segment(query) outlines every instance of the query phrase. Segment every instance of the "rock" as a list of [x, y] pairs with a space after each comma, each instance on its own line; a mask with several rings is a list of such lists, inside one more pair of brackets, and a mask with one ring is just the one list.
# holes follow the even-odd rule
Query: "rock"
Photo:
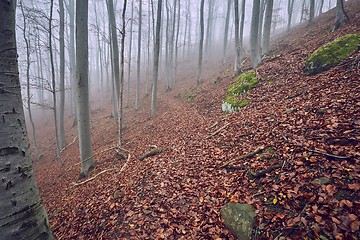
[[325, 185], [330, 183], [331, 181], [331, 180], [325, 177], [319, 177], [321, 178], [314, 179], [312, 182], [313, 184], [318, 185]]
[[352, 53], [358, 49], [360, 44], [360, 34], [348, 34], [333, 41], [321, 47], [315, 51], [306, 59], [305, 64], [305, 69], [308, 75], [313, 75], [329, 69], [334, 66], [335, 66], [345, 59]]
[[252, 233], [253, 227], [255, 223], [255, 218], [256, 214], [252, 206], [247, 204], [242, 204], [231, 202], [221, 208], [221, 216], [224, 221], [225, 226], [229, 229], [229, 231], [233, 234], [240, 240], [252, 240]]

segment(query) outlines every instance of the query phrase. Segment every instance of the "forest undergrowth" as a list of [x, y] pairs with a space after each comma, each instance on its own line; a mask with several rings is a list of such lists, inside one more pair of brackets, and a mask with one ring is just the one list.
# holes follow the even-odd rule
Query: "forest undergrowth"
[[[360, 141], [360, 51], [358, 50], [336, 67], [314, 76], [307, 76], [303, 70], [305, 58], [317, 48], [347, 33], [360, 33], [360, 7], [356, 0], [346, 3], [351, 22], [332, 33], [335, 11], [322, 14], [314, 24], [298, 26], [274, 40], [271, 53], [256, 70], [261, 83], [243, 96], [252, 103], [237, 112], [225, 115], [221, 111], [221, 104], [227, 89], [234, 79], [231, 65], [220, 65], [220, 61], [210, 60], [204, 66], [204, 82], [196, 87], [196, 67], [180, 72], [171, 92], [160, 91], [158, 102], [158, 117], [150, 119], [150, 101], [146, 96], [142, 101], [140, 110], [126, 109], [126, 126], [123, 149], [130, 156], [126, 160], [114, 150], [117, 142], [116, 125], [110, 115], [110, 106], [103, 111], [97, 111], [92, 114], [92, 139], [97, 162], [94, 172], [88, 177], [100, 176], [81, 185], [75, 185], [79, 171], [78, 145], [75, 128], [71, 129], [72, 119], [67, 118], [67, 140], [70, 145], [62, 152], [63, 166], [55, 159], [51, 136], [51, 128], [45, 124], [41, 130], [40, 145], [44, 156], [35, 165], [36, 176], [45, 206], [48, 211], [51, 225], [58, 239], [236, 239], [223, 225], [219, 209], [229, 201], [252, 204], [256, 210], [257, 218], [254, 233], [256, 239], [359, 239]], [[162, 153], [141, 160], [137, 158], [154, 147], [163, 148]], [[238, 157], [250, 153], [250, 157], [242, 158]], [[213, 55], [207, 59], [217, 59]]]

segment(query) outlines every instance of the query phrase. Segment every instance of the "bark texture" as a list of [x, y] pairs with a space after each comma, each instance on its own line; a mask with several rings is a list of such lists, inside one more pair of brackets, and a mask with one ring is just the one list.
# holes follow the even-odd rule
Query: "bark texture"
[[50, 229], [46, 212], [42, 205], [39, 192], [36, 186], [29, 151], [29, 145], [26, 130], [24, 113], [22, 103], [18, 70], [17, 53], [15, 35], [15, 13], [16, 1], [0, 1], [0, 103], [0, 113], [1, 117], [0, 126], [0, 175], [1, 179], [0, 190], [0, 225], [1, 239], [9, 239], [13, 240], [22, 239], [54, 239]]

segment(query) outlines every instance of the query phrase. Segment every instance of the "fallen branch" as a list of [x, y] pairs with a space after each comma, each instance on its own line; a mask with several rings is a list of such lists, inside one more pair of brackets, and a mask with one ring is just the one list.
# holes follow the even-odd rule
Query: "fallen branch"
[[107, 172], [115, 170], [114, 168], [110, 168], [112, 169], [107, 169], [102, 171], [94, 176], [84, 181], [77, 183], [72, 183], [73, 187], [82, 185], [97, 178], [99, 176]]
[[341, 160], [351, 159], [352, 157], [343, 156], [339, 156], [335, 155], [320, 151], [316, 150], [309, 150], [310, 152], [319, 154], [329, 157], [337, 159], [343, 159]]
[[249, 174], [251, 179], [260, 178], [266, 175], [266, 173], [268, 173], [276, 169], [278, 169], [282, 167], [282, 165], [280, 164], [275, 165], [271, 166], [264, 170], [259, 171], [253, 174], [254, 173], [251, 173]]
[[128, 153], [128, 157], [125, 163], [120, 170], [119, 173], [123, 172], [123, 171], [127, 165], [127, 164], [130, 159], [131, 155], [129, 154]]
[[164, 151], [164, 149], [160, 148], [155, 148], [147, 152], [142, 156], [137, 157], [139, 158], [137, 159], [142, 160], [144, 159], [158, 154]]
[[239, 157], [229, 161], [222, 165], [221, 168], [224, 168], [228, 166], [228, 165], [233, 163], [239, 160], [247, 158], [251, 158], [253, 157], [259, 153], [260, 153], [265, 149], [267, 148], [265, 146], [261, 146], [256, 149], [256, 150], [251, 153], [243, 155]]
[[214, 132], [212, 133], [208, 136], [207, 135], [206, 139], [212, 138], [210, 137], [214, 136], [219, 133], [223, 130], [228, 126], [230, 125], [230, 123], [226, 123], [225, 125]]
[[78, 136], [76, 135], [71, 143], [70, 143], [61, 149], [60, 152], [61, 153], [67, 148], [73, 144], [73, 142], [74, 144]]

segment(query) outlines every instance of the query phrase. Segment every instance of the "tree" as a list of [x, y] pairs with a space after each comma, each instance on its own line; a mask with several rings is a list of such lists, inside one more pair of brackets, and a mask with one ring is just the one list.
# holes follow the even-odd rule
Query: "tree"
[[[231, 7], [233, 0], [228, 0], [227, 4], [227, 8], [225, 22], [224, 36], [223, 51], [223, 61], [224, 65], [226, 63], [227, 53], [228, 34], [229, 30], [229, 23], [230, 19]], [[237, 1], [239, 0], [234, 0]]]
[[88, 71], [88, 0], [77, 0], [76, 3], [76, 67], [77, 89], [77, 112], [79, 144], [80, 153], [81, 169], [80, 177], [86, 177], [91, 169], [93, 168], [94, 162], [92, 155], [92, 150], [90, 128], [90, 117]]
[[152, 91], [151, 108], [151, 117], [155, 117], [156, 115], [156, 108], [157, 88], [158, 75], [159, 61], [160, 41], [160, 34], [161, 20], [162, 4], [162, 0], [158, 0], [157, 12], [156, 27], [155, 43], [154, 48], [154, 54], [153, 75]]
[[201, 80], [202, 70], [203, 47], [204, 41], [204, 0], [201, 0], [200, 7], [200, 37], [199, 50], [198, 67], [198, 73], [197, 84], [200, 84]]
[[132, 52], [132, 46], [133, 30], [133, 26], [134, 18], [133, 20], [134, 10], [134, 0], [132, 0], [131, 3], [131, 11], [130, 24], [130, 28], [129, 32], [130, 32], [128, 48], [128, 58], [127, 83], [127, 91], [126, 102], [126, 106], [127, 108], [129, 103], [130, 87], [130, 80], [131, 70]]
[[137, 60], [137, 75], [136, 92], [135, 109], [137, 110], [139, 109], [140, 87], [140, 76], [141, 78], [140, 72], [141, 54], [141, 39], [142, 33], [141, 35], [142, 27], [142, 0], [139, 0], [139, 5], [138, 24], [138, 48], [137, 55], [138, 53]]
[[271, 26], [272, 22], [273, 6], [273, 0], [268, 0], [266, 4], [265, 20], [264, 24], [263, 41], [263, 53], [267, 55], [269, 53], [270, 37]]
[[60, 79], [59, 90], [60, 94], [59, 115], [59, 148], [62, 149], [66, 144], [65, 132], [64, 127], [64, 123], [65, 101], [65, 54], [64, 25], [65, 18], [64, 13], [64, 7], [63, 0], [59, 0], [59, 4], [60, 24], [59, 34], [60, 54]]
[[118, 125], [119, 139], [119, 146], [123, 145], [122, 144], [123, 127], [124, 128], [125, 127], [124, 114], [123, 108], [124, 108], [123, 100], [124, 78], [124, 72], [125, 52], [125, 47], [126, 27], [126, 20], [125, 18], [126, 16], [127, 0], [123, 1], [122, 22], [122, 29], [121, 34], [122, 32], [121, 41], [121, 50], [120, 55], [121, 59], [120, 66], [120, 87], [119, 91], [120, 91], [118, 98], [119, 96], [118, 102], [119, 100], [119, 121]]
[[293, 12], [294, 0], [288, 0], [287, 11], [288, 15], [288, 19], [287, 30], [289, 31], [291, 26], [292, 16]]
[[240, 57], [241, 51], [239, 35], [239, 13], [238, 0], [234, 0], [235, 21], [235, 53], [236, 51], [235, 58], [235, 62], [234, 71], [237, 72], [240, 64]]
[[335, 23], [333, 29], [333, 31], [337, 30], [339, 28], [346, 22], [350, 19], [349, 18], [346, 13], [344, 8], [344, 4], [343, 0], [337, 0], [336, 11], [336, 18]]
[[315, 13], [315, 0], [310, 0], [310, 9], [309, 22], [312, 23], [314, 19]]
[[33, 119], [31, 108], [31, 103], [30, 82], [30, 67], [31, 63], [30, 54], [30, 41], [27, 36], [28, 35], [26, 34], [31, 35], [27, 33], [27, 21], [23, 5], [21, 0], [20, 2], [20, 6], [23, 18], [23, 37], [26, 47], [26, 64], [27, 62], [26, 69], [26, 82], [27, 102], [26, 100], [28, 110], [29, 118], [29, 119], [31, 126], [33, 140], [35, 152], [36, 159], [39, 160], [40, 156], [39, 150], [37, 142], [35, 125]]
[[39, 192], [36, 186], [34, 174], [32, 168], [32, 163], [29, 151], [29, 146], [21, 95], [20, 80], [19, 81], [15, 29], [15, 16], [16, 0], [11, 1], [0, 1], [0, 94], [0, 113], [2, 114], [1, 127], [0, 150], [0, 176], [2, 180], [0, 199], [0, 209], [1, 215], [0, 220], [1, 238], [14, 240], [21, 239], [55, 239], [50, 228], [46, 212], [42, 204]]
[[258, 66], [261, 60], [260, 55], [259, 43], [258, 38], [259, 19], [260, 9], [260, 0], [254, 0], [253, 3], [252, 18], [251, 22], [250, 39], [251, 50], [252, 64], [253, 68], [254, 68]]

